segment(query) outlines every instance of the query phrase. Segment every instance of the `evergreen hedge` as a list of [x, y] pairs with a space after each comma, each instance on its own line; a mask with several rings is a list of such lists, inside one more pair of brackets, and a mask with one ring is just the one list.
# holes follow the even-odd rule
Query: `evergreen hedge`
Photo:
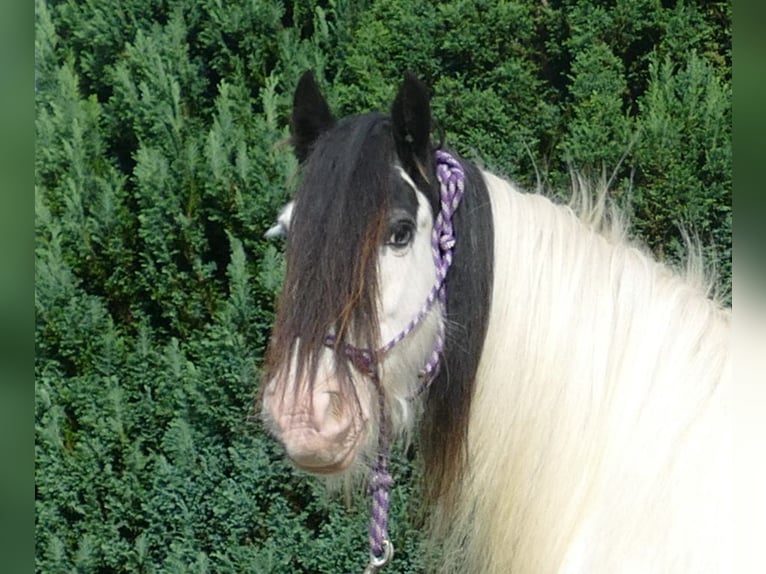
[[[460, 152], [527, 185], [566, 188], [570, 169], [613, 176], [615, 196], [634, 212], [636, 233], [659, 255], [673, 262], [683, 256], [682, 227], [701, 239], [727, 293], [731, 279], [731, 3], [722, 1], [594, 0], [413, 2], [409, 0], [350, 1], [90, 0], [36, 0], [36, 481], [36, 572], [176, 572], [333, 573], [359, 570], [366, 559], [367, 498], [350, 502], [327, 494], [321, 481], [292, 471], [280, 448], [261, 429], [253, 401], [282, 272], [281, 246], [263, 238], [294, 180], [296, 165], [286, 142], [291, 93], [302, 70], [315, 69], [337, 114], [387, 108], [404, 70], [413, 69], [434, 88], [434, 111], [451, 144]], [[422, 572], [417, 523], [416, 466], [411, 452], [396, 456], [391, 533], [398, 549], [391, 572]]]

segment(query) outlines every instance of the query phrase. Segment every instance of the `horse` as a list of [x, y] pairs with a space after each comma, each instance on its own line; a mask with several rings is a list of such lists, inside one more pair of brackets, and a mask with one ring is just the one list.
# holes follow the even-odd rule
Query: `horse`
[[731, 310], [711, 296], [711, 282], [694, 252], [683, 269], [659, 262], [627, 232], [625, 218], [601, 186], [573, 176], [573, 200], [567, 205], [542, 193], [527, 193], [506, 179], [482, 169], [434, 141], [429, 90], [414, 74], [406, 73], [388, 113], [365, 113], [336, 120], [310, 71], [302, 75], [294, 93], [290, 132], [301, 175], [293, 198], [271, 234], [286, 233], [286, 272], [266, 357], [262, 393], [262, 418], [297, 468], [319, 475], [368, 478], [372, 497], [369, 573], [378, 571], [392, 558], [393, 542], [387, 538], [387, 508], [392, 479], [387, 467], [390, 440], [414, 441], [422, 458], [429, 552], [434, 572], [490, 574], [724, 572], [732, 556], [728, 408], [724, 389], [731, 372], [730, 337]]

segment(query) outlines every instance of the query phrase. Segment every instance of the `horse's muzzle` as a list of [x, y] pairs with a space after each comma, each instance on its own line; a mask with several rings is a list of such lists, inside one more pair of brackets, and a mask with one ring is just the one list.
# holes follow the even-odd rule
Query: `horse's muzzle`
[[361, 413], [350, 404], [348, 399], [332, 388], [332, 381], [326, 381], [311, 391], [294, 392], [289, 386], [283, 393], [273, 381], [265, 389], [263, 407], [263, 416], [275, 437], [282, 442], [290, 459], [302, 470], [318, 474], [336, 474], [349, 468], [356, 458], [365, 434], [365, 427]]

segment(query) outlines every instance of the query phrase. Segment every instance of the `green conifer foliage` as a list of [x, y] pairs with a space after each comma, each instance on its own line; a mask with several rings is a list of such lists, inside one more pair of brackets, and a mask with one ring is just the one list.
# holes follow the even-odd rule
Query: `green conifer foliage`
[[[566, 188], [569, 168], [614, 176], [614, 195], [634, 212], [636, 233], [658, 254], [674, 262], [683, 259], [683, 229], [700, 238], [726, 292], [731, 282], [731, 8], [729, 2], [627, 0], [562, 2], [454, 0], [439, 3], [392, 0], [136, 1], [36, 0], [36, 403], [36, 572], [172, 572], [333, 573], [359, 570], [366, 560], [367, 499], [328, 495], [321, 481], [295, 472], [258, 422], [259, 372], [283, 272], [282, 244], [262, 238], [295, 183], [297, 167], [287, 142], [290, 101], [298, 76], [313, 67], [338, 115], [387, 107], [404, 70], [416, 70], [434, 89], [433, 109], [452, 147], [522, 182]], [[389, 572], [423, 572], [415, 453], [396, 452], [390, 530], [398, 551]]]

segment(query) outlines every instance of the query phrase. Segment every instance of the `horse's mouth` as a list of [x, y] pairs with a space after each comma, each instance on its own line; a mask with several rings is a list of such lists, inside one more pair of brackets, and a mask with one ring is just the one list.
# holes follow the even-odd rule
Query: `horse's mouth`
[[304, 427], [289, 430], [279, 437], [286, 449], [288, 456], [298, 469], [314, 474], [325, 475], [338, 474], [348, 469], [355, 461], [359, 452], [364, 433], [360, 428], [350, 429], [347, 435], [340, 440], [327, 438], [314, 429]]

